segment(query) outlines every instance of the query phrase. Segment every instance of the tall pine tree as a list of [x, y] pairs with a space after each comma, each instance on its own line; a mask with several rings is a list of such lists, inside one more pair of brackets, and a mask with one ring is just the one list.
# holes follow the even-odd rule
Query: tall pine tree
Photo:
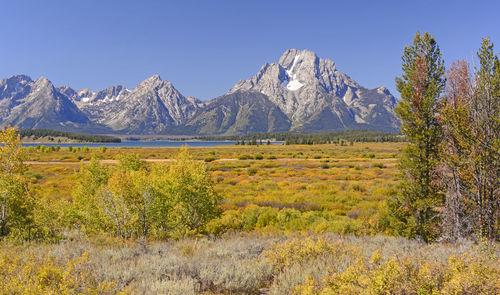
[[448, 72], [446, 95], [441, 112], [441, 120], [444, 132], [445, 141], [443, 145], [443, 180], [447, 187], [446, 203], [443, 213], [443, 229], [446, 233], [445, 238], [454, 239], [465, 237], [470, 238], [473, 233], [492, 240], [499, 240], [500, 214], [500, 85], [500, 63], [498, 56], [494, 55], [493, 46], [489, 39], [483, 39], [481, 47], [478, 52], [480, 69], [474, 68], [474, 75], [470, 75], [468, 63], [461, 61], [455, 62]]
[[471, 158], [472, 178], [475, 208], [480, 234], [485, 237], [496, 240], [500, 239], [499, 229], [500, 217], [500, 98], [500, 62], [493, 50], [493, 46], [489, 38], [482, 41], [482, 45], [477, 54], [479, 59], [480, 67], [476, 73], [475, 84], [476, 89], [470, 106], [472, 138], [474, 143], [471, 147]]
[[395, 230], [405, 236], [412, 238], [420, 238], [427, 242], [431, 241], [437, 236], [439, 223], [439, 215], [437, 210], [442, 204], [443, 197], [440, 190], [437, 169], [439, 162], [439, 145], [441, 138], [441, 129], [437, 117], [440, 97], [445, 84], [444, 74], [445, 70], [444, 65], [439, 47], [434, 39], [429, 33], [421, 34], [418, 31], [414, 37], [413, 44], [405, 47], [402, 58], [402, 76], [396, 79], [397, 89], [401, 94], [401, 100], [395, 110], [402, 122], [401, 130], [408, 140], [408, 144], [405, 148], [399, 162], [402, 180], [398, 195], [393, 199], [389, 201], [389, 207], [395, 221], [394, 226]]

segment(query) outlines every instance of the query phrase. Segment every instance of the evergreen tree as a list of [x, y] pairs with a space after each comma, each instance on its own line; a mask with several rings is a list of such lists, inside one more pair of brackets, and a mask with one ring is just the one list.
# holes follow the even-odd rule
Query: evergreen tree
[[493, 45], [489, 39], [483, 39], [482, 45], [477, 54], [480, 62], [480, 68], [476, 75], [476, 83], [477, 89], [472, 103], [470, 109], [471, 119], [472, 138], [476, 140], [472, 150], [472, 163], [474, 195], [474, 200], [477, 211], [477, 218], [481, 235], [490, 239], [499, 239], [500, 209], [500, 91], [500, 61], [493, 51]]
[[405, 47], [402, 59], [402, 66], [403, 76], [396, 78], [397, 89], [401, 94], [401, 99], [395, 111], [402, 122], [401, 130], [408, 140], [408, 144], [403, 151], [399, 164], [402, 180], [398, 196], [389, 202], [389, 206], [396, 221], [395, 228], [399, 233], [412, 238], [418, 237], [427, 242], [431, 241], [437, 236], [439, 221], [438, 207], [442, 205], [443, 197], [438, 182], [437, 167], [439, 163], [439, 146], [441, 138], [441, 129], [437, 118], [440, 96], [445, 85], [444, 73], [445, 69], [440, 50], [435, 40], [429, 33], [421, 34], [417, 32], [411, 45]]
[[469, 71], [469, 65], [464, 61], [454, 62], [448, 73], [447, 90], [441, 113], [441, 117], [445, 138], [443, 145], [443, 181], [447, 186], [446, 201], [443, 213], [443, 228], [445, 232], [445, 238], [452, 240], [463, 237], [468, 237], [475, 232], [482, 236], [492, 240], [499, 240], [500, 210], [500, 152], [500, 63], [497, 56], [493, 52], [493, 46], [489, 39], [483, 39], [482, 45], [478, 53], [480, 67], [471, 75]]
[[440, 120], [443, 131], [443, 140], [441, 148], [442, 180], [445, 186], [446, 196], [444, 208], [441, 214], [442, 222], [443, 238], [447, 240], [455, 240], [467, 237], [473, 232], [474, 223], [471, 217], [470, 202], [471, 198], [470, 194], [471, 180], [470, 166], [471, 152], [470, 144], [471, 132], [471, 120], [469, 104], [474, 96], [473, 85], [473, 79], [467, 62], [461, 60], [452, 63], [451, 67], [447, 70], [447, 85], [440, 112]]

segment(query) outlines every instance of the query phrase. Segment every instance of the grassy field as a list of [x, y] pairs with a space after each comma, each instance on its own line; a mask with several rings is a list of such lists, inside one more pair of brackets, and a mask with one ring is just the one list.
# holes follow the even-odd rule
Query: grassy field
[[[0, 253], [0, 294], [277, 294], [497, 294], [500, 290], [500, 249], [498, 243], [462, 241], [430, 244], [390, 236], [390, 228], [385, 222], [385, 200], [395, 194], [398, 183], [397, 158], [404, 143], [355, 143], [351, 145], [300, 145], [226, 146], [206, 148], [188, 148], [195, 159], [206, 163], [217, 192], [224, 198], [219, 207], [223, 213], [207, 225], [208, 235], [169, 241], [125, 240], [107, 235], [86, 235], [76, 229], [67, 228], [58, 243], [24, 243], [2, 242]], [[117, 156], [124, 153], [138, 154], [149, 165], [159, 162], [169, 163], [178, 152], [178, 148], [81, 148], [53, 150], [46, 148], [30, 148], [27, 175], [31, 187], [37, 195], [70, 200], [78, 179], [77, 172], [94, 154], [106, 165], [116, 165]]]
[[464, 241], [454, 244], [436, 244], [432, 245], [400, 238], [383, 236], [361, 237], [326, 234], [292, 235], [265, 235], [253, 234], [230, 234], [218, 239], [203, 238], [166, 242], [155, 242], [147, 244], [101, 237], [93, 239], [75, 236], [58, 244], [6, 245], [0, 251], [0, 266], [7, 270], [0, 273], [0, 294], [58, 294], [50, 290], [69, 290], [68, 294], [82, 293], [87, 294], [217, 294], [496, 294], [500, 287], [500, 266], [498, 258], [500, 251], [499, 247], [479, 245]]
[[[389, 195], [393, 194], [397, 175], [396, 162], [401, 143], [357, 143], [352, 146], [326, 145], [298, 145], [226, 146], [206, 148], [189, 148], [190, 153], [197, 159], [205, 161], [218, 191], [225, 198], [221, 206], [224, 211], [223, 217], [212, 225], [214, 233], [230, 230], [241, 230], [250, 231], [255, 229], [271, 231], [275, 230], [304, 231], [312, 230], [318, 232], [329, 231], [346, 233], [362, 231], [365, 233], [378, 231], [378, 217], [383, 200]], [[121, 153], [135, 153], [150, 163], [158, 161], [167, 163], [179, 150], [175, 148], [122, 148], [102, 149], [74, 148], [71, 152], [66, 148], [58, 151], [31, 149], [28, 160], [30, 168], [27, 174], [33, 184], [40, 192], [61, 198], [71, 199], [71, 188], [76, 184], [76, 172], [80, 166], [80, 161], [88, 161], [92, 155], [97, 155], [105, 164], [114, 165], [116, 157]]]

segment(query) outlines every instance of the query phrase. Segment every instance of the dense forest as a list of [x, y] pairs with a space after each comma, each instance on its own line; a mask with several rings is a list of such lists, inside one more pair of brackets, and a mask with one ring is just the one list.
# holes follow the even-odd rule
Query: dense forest
[[77, 133], [62, 131], [46, 129], [26, 129], [18, 131], [22, 137], [32, 137], [33, 140], [44, 137], [48, 137], [52, 138], [57, 137], [62, 137], [70, 139], [84, 142], [95, 143], [104, 143], [121, 142], [121, 138], [111, 136], [81, 133]]

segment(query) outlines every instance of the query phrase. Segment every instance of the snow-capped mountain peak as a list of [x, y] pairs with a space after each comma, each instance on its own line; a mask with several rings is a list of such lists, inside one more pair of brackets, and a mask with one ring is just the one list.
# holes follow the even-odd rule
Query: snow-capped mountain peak
[[277, 63], [266, 64], [254, 77], [238, 82], [228, 93], [233, 93], [239, 91], [256, 91], [266, 95], [292, 120], [292, 129], [302, 130], [306, 129], [331, 130], [355, 128], [364, 128], [360, 124], [370, 125], [375, 122], [379, 124], [379, 118], [385, 118], [388, 120], [380, 123], [387, 129], [398, 129], [399, 123], [392, 110], [394, 105], [382, 107], [384, 111], [372, 113], [364, 101], [381, 105], [387, 104], [387, 101], [392, 101], [390, 92], [385, 88], [371, 90], [364, 88], [343, 72], [338, 71], [335, 64], [332, 60], [319, 58], [313, 51], [307, 50], [288, 49], [281, 57]]

